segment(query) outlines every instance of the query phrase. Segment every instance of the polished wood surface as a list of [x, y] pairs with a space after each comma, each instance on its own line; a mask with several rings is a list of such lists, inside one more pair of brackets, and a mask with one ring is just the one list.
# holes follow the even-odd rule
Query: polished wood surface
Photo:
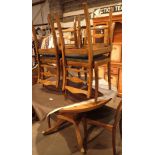
[[47, 118], [48, 124], [48, 129], [47, 129], [41, 133], [45, 134], [43, 135], [47, 135], [52, 133], [58, 130], [62, 124], [66, 121], [74, 125], [76, 135], [79, 148], [81, 152], [85, 152], [84, 148], [83, 141], [81, 133], [79, 126], [80, 123], [83, 119], [83, 114], [85, 117], [85, 112], [87, 112], [100, 108], [111, 100], [111, 98], [107, 100], [104, 100], [97, 102], [99, 103], [93, 102], [87, 102], [87, 104], [83, 104], [70, 107], [65, 107], [59, 110], [56, 114], [56, 122], [54, 126], [51, 126], [51, 117], [49, 114]]

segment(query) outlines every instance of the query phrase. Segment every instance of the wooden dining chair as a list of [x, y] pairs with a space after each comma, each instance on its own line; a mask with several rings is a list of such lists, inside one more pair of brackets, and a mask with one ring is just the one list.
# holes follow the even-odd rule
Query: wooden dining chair
[[[106, 130], [112, 133], [112, 141], [113, 155], [116, 155], [116, 130], [119, 123], [120, 130], [120, 134], [122, 133], [122, 129], [121, 126], [122, 128], [121, 124], [122, 122], [121, 118], [122, 120], [121, 114], [122, 116], [122, 101], [120, 101], [117, 107], [116, 112], [114, 116], [114, 117], [113, 121], [110, 121], [114, 123], [108, 123], [103, 121], [104, 117], [104, 115], [102, 119], [102, 115], [104, 114], [101, 114], [101, 116], [96, 117], [96, 115], [100, 115], [98, 111], [95, 115], [92, 110], [91, 113], [89, 113], [85, 114], [85, 117], [81, 120], [83, 121], [84, 135], [84, 139], [83, 143], [85, 152], [87, 151], [88, 132], [87, 128], [88, 124], [91, 125], [92, 125], [104, 128]], [[107, 112], [109, 113], [110, 116], [111, 114], [111, 112]], [[107, 115], [106, 117], [108, 117]]]
[[[60, 77], [60, 61], [61, 53], [58, 47], [57, 39], [53, 21], [49, 16], [48, 19], [49, 24], [50, 22], [51, 31], [51, 35], [46, 38], [43, 39], [46, 39], [41, 41], [43, 42], [44, 41], [44, 45], [42, 49], [41, 45], [39, 45], [39, 41], [37, 38], [36, 32], [34, 27], [32, 24], [32, 30], [35, 43], [35, 47], [37, 55], [38, 67], [38, 83], [40, 83], [46, 86], [51, 85], [55, 86], [57, 88], [59, 87]], [[49, 48], [47, 46], [51, 40], [49, 39], [52, 39], [53, 41], [54, 42], [50, 43], [54, 45]], [[48, 78], [55, 77], [55, 80], [52, 80]], [[48, 71], [52, 69], [55, 71]], [[55, 72], [54, 74], [52, 73]], [[48, 38], [49, 37], [51, 38]]]
[[51, 124], [52, 114], [54, 113], [49, 113], [47, 116], [48, 129], [47, 129], [42, 132], [44, 135], [48, 135], [57, 131], [61, 128], [61, 127], [66, 121], [70, 123], [74, 126], [77, 139], [77, 141], [80, 151], [82, 152], [86, 151], [84, 149], [82, 135], [80, 129], [80, 123], [83, 118], [83, 116], [86, 112], [101, 108], [102, 107], [110, 101], [111, 101], [111, 98], [107, 99], [103, 99], [99, 101], [98, 102], [97, 104], [92, 100], [83, 101], [78, 103], [76, 103], [72, 105], [62, 107], [57, 110], [54, 115], [56, 120], [54, 124]]
[[[95, 101], [97, 101], [98, 93], [98, 83], [99, 79], [98, 70], [99, 66], [101, 66], [105, 64], [107, 64], [108, 72], [108, 81], [109, 89], [111, 89], [111, 70], [110, 72], [111, 64], [111, 54], [112, 48], [113, 34], [115, 26], [115, 23], [112, 22], [112, 17], [113, 7], [110, 7], [109, 16], [109, 22], [103, 22], [103, 25], [100, 27], [90, 27], [90, 20], [89, 16], [88, 7], [86, 3], [83, 3], [84, 8], [84, 12], [86, 21], [86, 29], [87, 39], [88, 45], [84, 45], [87, 46], [92, 46], [92, 50], [93, 56], [96, 55], [97, 55], [97, 58], [93, 57], [93, 66], [95, 74]], [[102, 42], [98, 43], [95, 42], [95, 39], [101, 39], [99, 38], [104, 38]], [[103, 33], [97, 33], [99, 34], [94, 33], [97, 29]], [[91, 35], [91, 30], [93, 30], [93, 31], [93, 35]], [[92, 42], [92, 38], [93, 36], [93, 44]]]
[[[93, 70], [94, 67], [96, 70], [95, 72], [97, 73], [97, 67], [102, 63], [103, 65], [103, 61], [104, 59], [104, 63], [111, 56], [107, 55], [111, 52], [112, 48], [111, 44], [92, 44], [92, 39], [90, 26], [90, 22], [87, 4], [85, 2], [83, 5], [84, 9], [84, 13], [86, 22], [86, 28], [88, 40], [87, 39], [88, 44], [81, 47], [67, 48], [65, 46], [63, 34], [59, 18], [57, 14], [55, 14], [55, 18], [57, 23], [59, 33], [61, 44], [62, 57], [63, 65], [63, 85], [62, 89], [66, 91], [68, 90], [72, 93], [79, 93], [84, 94], [89, 98], [91, 97], [92, 93]], [[73, 72], [82, 73], [88, 74], [86, 79], [82, 79], [78, 77], [74, 76], [69, 76], [69, 72]], [[70, 81], [79, 84], [86, 84], [86, 88], [81, 87], [83, 88], [76, 87], [71, 86], [68, 81]], [[110, 78], [110, 72], [109, 75], [109, 88], [111, 87]], [[111, 24], [109, 29], [111, 30]], [[98, 78], [99, 77], [94, 78], [97, 80]], [[99, 74], [94, 74], [97, 76]], [[96, 96], [98, 95], [96, 91]], [[110, 63], [107, 64], [110, 66]], [[110, 37], [109, 34], [108, 37]], [[111, 23], [110, 21], [109, 24]]]

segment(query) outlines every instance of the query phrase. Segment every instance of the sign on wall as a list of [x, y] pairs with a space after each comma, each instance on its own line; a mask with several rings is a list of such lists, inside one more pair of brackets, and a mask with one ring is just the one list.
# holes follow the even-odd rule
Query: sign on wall
[[[93, 16], [101, 16], [105, 14], [109, 13], [110, 9], [110, 7], [102, 7], [104, 8], [95, 9], [93, 13]], [[113, 12], [122, 12], [122, 4], [118, 5], [115, 5], [114, 8]]]

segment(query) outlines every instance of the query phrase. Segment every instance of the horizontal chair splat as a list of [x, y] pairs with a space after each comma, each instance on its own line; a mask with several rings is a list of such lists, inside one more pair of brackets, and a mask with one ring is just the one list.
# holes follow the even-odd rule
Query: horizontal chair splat
[[110, 131], [112, 131], [113, 126], [109, 124], [107, 124], [103, 122], [95, 121], [96, 120], [87, 119], [88, 124], [90, 124], [101, 127], [105, 128]]
[[73, 82], [78, 83], [83, 83], [86, 82], [77, 77], [67, 77], [67, 79]]
[[87, 70], [79, 69], [71, 68], [67, 68], [68, 71], [78, 72], [82, 72], [87, 73], [88, 71]]
[[43, 80], [39, 80], [38, 82], [47, 86], [50, 85], [54, 85], [55, 86], [56, 85], [56, 81]]
[[104, 34], [94, 34], [93, 37], [97, 38], [101, 38], [104, 37]]
[[55, 54], [56, 53], [56, 49], [52, 48], [50, 49], [38, 49], [38, 53], [41, 54]]
[[39, 66], [47, 68], [53, 68], [53, 69], [57, 67], [52, 64], [43, 64]]
[[41, 73], [41, 74], [47, 77], [51, 77], [52, 76], [56, 77], [56, 75], [49, 72], [45, 72]]
[[76, 94], [77, 93], [81, 93], [87, 95], [88, 93], [88, 91], [80, 89], [73, 87], [69, 86], [65, 86], [65, 89], [71, 92]]

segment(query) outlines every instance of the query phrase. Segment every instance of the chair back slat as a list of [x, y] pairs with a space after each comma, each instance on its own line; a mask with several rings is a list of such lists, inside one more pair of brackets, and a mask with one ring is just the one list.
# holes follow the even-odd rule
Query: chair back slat
[[50, 15], [49, 13], [47, 18], [50, 28], [51, 26], [51, 32], [53, 37], [53, 41], [54, 49], [55, 47], [58, 51], [58, 46], [56, 34], [54, 26], [54, 21], [52, 20], [55, 20], [51, 17], [51, 13]]
[[60, 23], [60, 19], [59, 18], [58, 13], [56, 13], [54, 14], [54, 18], [56, 21], [57, 26], [59, 33], [61, 48], [62, 55], [62, 59], [64, 66], [66, 64], [65, 55], [65, 44], [63, 35], [62, 28]]
[[74, 19], [74, 26], [73, 24], [74, 32], [74, 41], [75, 47], [78, 47], [78, 43], [77, 30], [77, 25], [76, 27], [77, 23], [77, 16], [75, 16]]
[[32, 30], [34, 41], [34, 43], [36, 51], [38, 51], [38, 41], [35, 28], [33, 24], [32, 25]]
[[84, 12], [86, 24], [86, 32], [87, 36], [88, 48], [88, 55], [89, 63], [92, 64], [93, 60], [93, 52], [92, 41], [91, 32], [90, 23], [90, 19], [88, 9], [87, 3], [83, 3]]
[[77, 27], [78, 41], [78, 48], [81, 48], [82, 46], [82, 39], [81, 32], [81, 28], [80, 15], [78, 15], [77, 18], [77, 23], [78, 21]]
[[114, 32], [115, 24], [116, 23], [112, 22], [112, 13], [114, 8], [112, 5], [110, 8], [109, 17], [108, 28], [109, 26], [108, 32], [109, 40], [109, 44], [112, 45], [113, 37]]

